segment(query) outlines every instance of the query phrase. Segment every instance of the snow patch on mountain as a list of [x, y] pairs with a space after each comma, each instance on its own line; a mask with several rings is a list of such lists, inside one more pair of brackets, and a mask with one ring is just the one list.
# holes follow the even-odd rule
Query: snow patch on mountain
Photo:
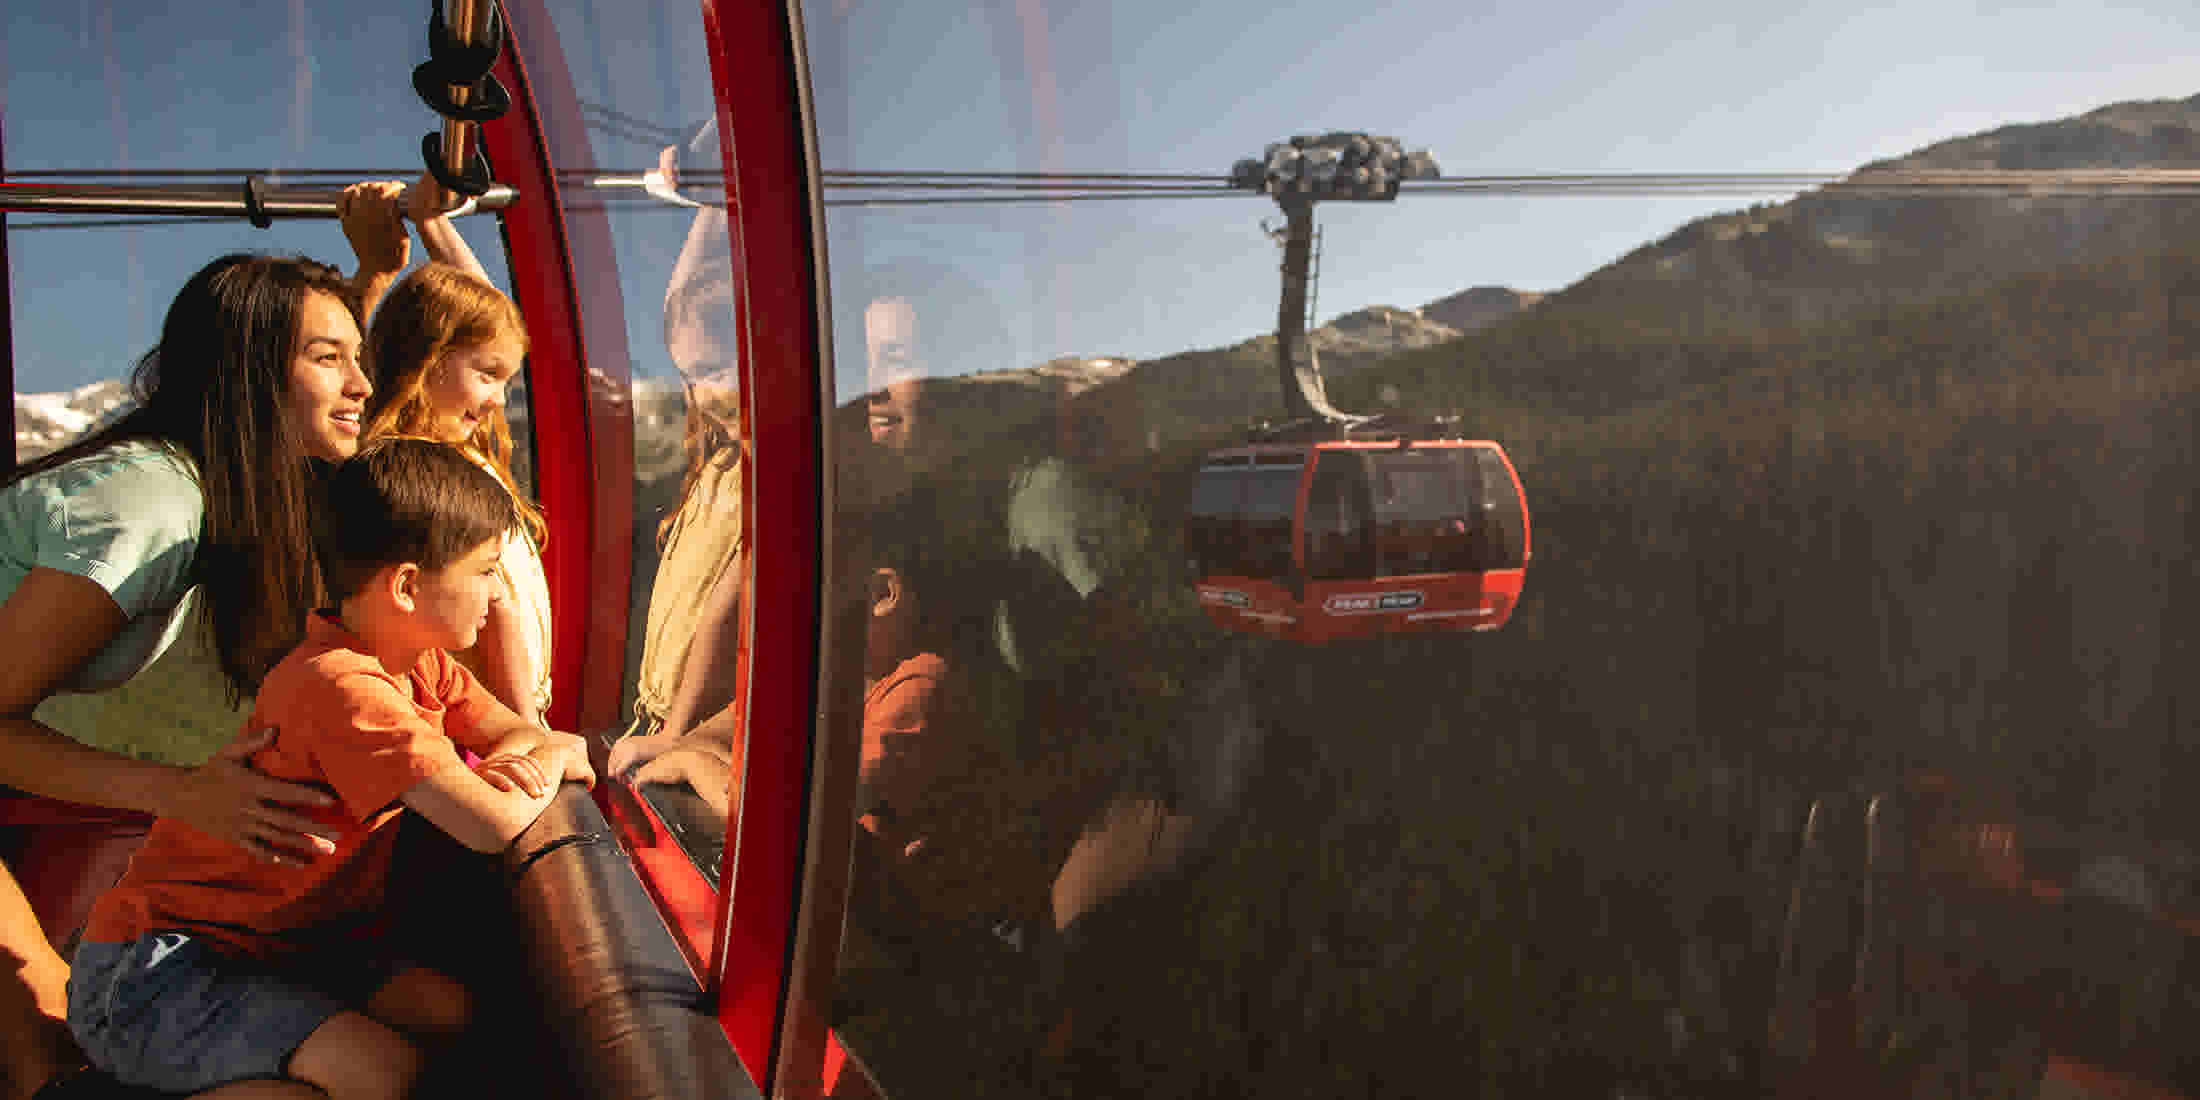
[[20, 462], [47, 454], [96, 427], [103, 426], [121, 415], [129, 403], [128, 386], [122, 379], [109, 379], [65, 391], [14, 395], [15, 458]]

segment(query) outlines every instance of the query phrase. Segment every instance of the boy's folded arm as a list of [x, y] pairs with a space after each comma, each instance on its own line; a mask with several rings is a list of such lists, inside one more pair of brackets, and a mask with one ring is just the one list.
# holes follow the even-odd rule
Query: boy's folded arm
[[523, 723], [505, 729], [493, 731], [486, 748], [477, 751], [484, 757], [503, 755], [526, 755], [534, 752], [546, 743], [547, 731], [538, 726]]
[[486, 758], [504, 755], [531, 755], [543, 760], [547, 769], [556, 770], [547, 758], [554, 750], [567, 750], [570, 754], [563, 765], [566, 778], [593, 784], [594, 774], [587, 766], [586, 743], [576, 735], [552, 731], [541, 725], [530, 723], [515, 713], [500, 707], [500, 712], [487, 719], [470, 739], [476, 752]]
[[455, 742], [486, 757], [502, 754], [522, 755], [530, 752], [543, 743], [547, 732], [539, 725], [529, 721], [484, 692], [481, 696], [472, 700], [474, 724], [467, 729], [451, 728], [447, 730]]
[[461, 764], [441, 770], [416, 784], [402, 795], [403, 803], [470, 849], [488, 853], [501, 852], [542, 813], [560, 786], [552, 781], [540, 795], [528, 795], [524, 789], [498, 790], [467, 766]]
[[593, 786], [595, 775], [588, 759], [586, 743], [576, 735], [552, 731], [513, 711], [480, 685], [457, 661], [448, 659], [441, 689], [450, 708], [446, 731], [455, 743], [488, 759], [503, 756], [533, 756], [540, 762], [547, 773]]

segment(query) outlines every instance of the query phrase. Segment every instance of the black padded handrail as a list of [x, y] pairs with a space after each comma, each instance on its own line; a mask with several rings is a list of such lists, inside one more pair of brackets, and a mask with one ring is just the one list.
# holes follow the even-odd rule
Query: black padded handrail
[[580, 786], [568, 783], [545, 812], [512, 846], [503, 859], [544, 1022], [559, 1039], [574, 1075], [576, 1094], [591, 1100], [744, 1100], [760, 1097], [713, 1014], [712, 1004], [619, 845], [602, 841], [613, 834], [597, 806]]

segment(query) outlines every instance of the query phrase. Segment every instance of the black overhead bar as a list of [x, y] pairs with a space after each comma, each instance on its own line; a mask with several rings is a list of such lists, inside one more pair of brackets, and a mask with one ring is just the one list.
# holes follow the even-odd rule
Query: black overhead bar
[[[275, 219], [337, 218], [343, 189], [326, 185], [290, 186], [271, 184], [256, 174], [240, 185], [191, 182], [119, 184], [87, 183], [0, 183], [0, 211], [59, 214], [114, 214], [201, 217], [243, 217], [264, 228]], [[517, 197], [512, 188], [493, 184], [483, 193], [466, 201], [450, 213], [458, 215], [503, 209]]]

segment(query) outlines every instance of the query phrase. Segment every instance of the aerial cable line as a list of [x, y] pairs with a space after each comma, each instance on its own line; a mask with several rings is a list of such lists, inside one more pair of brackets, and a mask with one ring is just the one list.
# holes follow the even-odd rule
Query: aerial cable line
[[[822, 203], [829, 208], [944, 206], [1027, 206], [1033, 204], [1152, 200], [1157, 201], [1246, 197], [1243, 191], [1219, 188], [1158, 191], [1053, 191], [956, 194], [827, 196]], [[2200, 197], [2200, 184], [2106, 189], [2013, 190], [2009, 188], [1848, 186], [1817, 191], [1813, 195], [1880, 199], [1997, 198], [2126, 199]], [[1402, 193], [1436, 196], [1590, 198], [1738, 198], [1768, 192], [1741, 190], [1656, 190], [1573, 187], [1562, 189], [1466, 189], [1423, 191], [1409, 188]], [[109, 228], [230, 221], [246, 214], [240, 202], [236, 213], [225, 217], [181, 212], [172, 215], [93, 220], [71, 217], [32, 222], [13, 220], [8, 229], [27, 231], [69, 228]], [[599, 201], [566, 204], [569, 211], [619, 213], [686, 213], [690, 206], [669, 204], [639, 193], [629, 196], [599, 193]], [[335, 217], [333, 197], [316, 213], [280, 211], [276, 217]], [[0, 184], [0, 209], [34, 213], [43, 212], [11, 199]], [[113, 212], [114, 207], [83, 207], [84, 212]], [[137, 208], [159, 205], [139, 202]]]
[[870, 190], [990, 190], [1011, 192], [1076, 190], [1081, 191], [1130, 191], [1156, 193], [1195, 192], [1218, 192], [1241, 193], [1236, 189], [1217, 183], [1162, 183], [1100, 182], [1068, 184], [1049, 181], [1007, 181], [973, 185], [965, 182], [950, 180], [827, 181], [827, 188]]
[[663, 139], [660, 144], [670, 145], [683, 143], [692, 136], [692, 131], [673, 128], [622, 112], [607, 105], [582, 99], [580, 105], [584, 113], [591, 113], [625, 126], [634, 131], [659, 135]]
[[826, 198], [823, 204], [828, 207], [944, 205], [1002, 204], [1137, 200], [1148, 199], [1243, 198], [1243, 192], [1220, 188], [1214, 190], [1159, 192], [1093, 192], [1050, 194], [951, 195], [923, 196]]
[[[2003, 170], [1872, 170], [1850, 173], [1549, 173], [1447, 177], [1403, 182], [1405, 192], [1427, 194], [1457, 191], [1488, 193], [1613, 189], [1615, 193], [1657, 194], [1694, 188], [1772, 191], [1822, 187], [1843, 191], [1912, 190], [1923, 192], [2046, 189], [2183, 192], [2200, 187], [2200, 169], [2153, 169]], [[1227, 186], [1229, 177], [1195, 173], [1114, 173], [827, 170], [820, 174], [824, 186], [879, 186], [882, 181], [902, 180], [929, 185], [951, 181], [978, 187], [1034, 182], [1069, 185], [1144, 182], [1159, 185], [1209, 183]], [[404, 168], [230, 168], [17, 169], [6, 172], [5, 180], [89, 180], [232, 179], [256, 174], [273, 183], [289, 180], [399, 178], [418, 171]], [[566, 170], [557, 174], [566, 181], [628, 181], [639, 187], [638, 174]], [[724, 173], [714, 170], [682, 175], [698, 182], [718, 182]]]
[[819, 173], [828, 184], [837, 179], [885, 179], [902, 178], [956, 180], [1081, 180], [1227, 183], [1229, 177], [1208, 173], [1092, 173], [861, 170], [826, 169]]
[[[977, 174], [949, 172], [935, 173], [902, 172], [884, 173], [825, 172], [821, 181], [826, 190], [963, 190], [972, 192], [1042, 190], [1137, 190], [1161, 192], [1176, 190], [1228, 190], [1227, 181], [1218, 176], [1168, 175], [1029, 173]], [[604, 190], [643, 189], [652, 184], [655, 173], [602, 173], [560, 172], [561, 183]], [[696, 187], [723, 182], [724, 174], [718, 171], [682, 173], [678, 179], [682, 186]]]
[[[1046, 188], [1067, 189], [1135, 190], [1222, 189], [1221, 177], [1108, 174], [1021, 173], [979, 179], [963, 173], [825, 173], [826, 188], [887, 189], [898, 187], [911, 189], [1026, 190]], [[7, 179], [17, 181], [192, 181], [260, 175], [270, 183], [317, 181], [348, 183], [366, 179], [401, 178], [418, 170], [387, 168], [269, 170], [236, 168], [224, 169], [33, 170], [8, 172]], [[645, 186], [645, 174], [567, 170], [557, 173], [560, 183], [611, 190], [630, 188], [638, 192]], [[724, 173], [716, 170], [682, 174], [682, 184], [707, 185], [723, 183]]]
[[[1854, 173], [1555, 173], [1396, 180], [1396, 194], [1410, 196], [1709, 198], [1764, 196], [1816, 198], [2127, 198], [2200, 196], [2200, 169], [1980, 170], [1877, 169]], [[172, 169], [35, 169], [10, 172], [0, 183], [0, 211], [71, 215], [50, 221], [14, 222], [12, 229], [98, 228], [215, 221], [231, 218], [334, 218], [342, 184], [362, 179], [403, 177], [400, 169], [290, 169], [270, 173], [214, 168]], [[835, 170], [822, 173], [827, 207], [961, 205], [965, 206], [1228, 197], [1255, 194], [1218, 176], [1187, 173], [1106, 173]], [[567, 172], [559, 173], [562, 186], [585, 189], [598, 200], [569, 207], [596, 211], [686, 210], [698, 204], [670, 202], [650, 188], [656, 173]], [[724, 173], [710, 170], [681, 179], [704, 192], [723, 184]], [[492, 210], [513, 199], [509, 189], [500, 188], [477, 207]], [[243, 190], [212, 181], [246, 179]], [[125, 215], [87, 221], [86, 214]]]
[[[1212, 191], [1148, 193], [1103, 192], [1097, 193], [1051, 193], [972, 195], [870, 196], [823, 199], [826, 207], [959, 205], [1025, 205], [1043, 203], [1230, 198], [1241, 198], [1242, 193], [1218, 189]], [[603, 201], [565, 204], [565, 210], [580, 212], [635, 213], [680, 212], [690, 208], [638, 199], [627, 201]]]

